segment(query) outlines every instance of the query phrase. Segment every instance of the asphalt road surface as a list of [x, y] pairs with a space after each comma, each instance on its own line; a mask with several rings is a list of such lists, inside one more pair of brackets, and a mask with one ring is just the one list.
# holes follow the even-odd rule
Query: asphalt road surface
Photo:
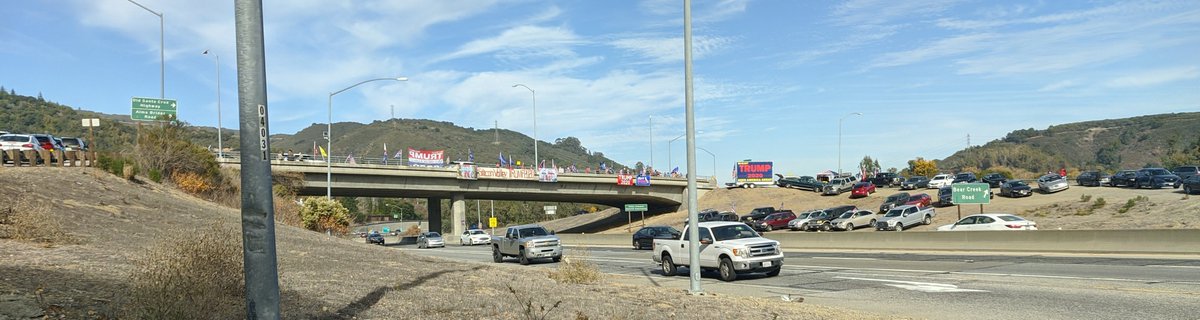
[[[715, 273], [705, 272], [701, 285], [705, 292], [774, 298], [803, 297], [805, 302], [894, 316], [941, 319], [1200, 319], [1200, 258], [1193, 256], [1159, 256], [1143, 257], [1079, 255], [1060, 256], [1025, 254], [923, 253], [919, 254], [854, 252], [786, 252], [784, 269], [778, 277], [746, 276], [734, 282], [721, 282]], [[590, 260], [617, 282], [685, 289], [690, 285], [683, 267], [679, 276], [665, 277], [651, 258], [651, 251], [609, 247], [567, 247], [567, 256], [586, 250]], [[413, 246], [396, 246], [399, 250], [457, 260], [491, 263], [490, 247], [449, 245], [445, 248], [417, 249]], [[558, 263], [546, 262], [534, 263], [531, 267], [554, 268]], [[505, 263], [516, 265], [516, 259], [508, 258]]]

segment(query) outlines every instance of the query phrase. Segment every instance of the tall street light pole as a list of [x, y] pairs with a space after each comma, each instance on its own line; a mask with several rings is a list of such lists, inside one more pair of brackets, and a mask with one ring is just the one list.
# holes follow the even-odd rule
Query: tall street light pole
[[165, 52], [164, 48], [165, 46], [165, 19], [163, 14], [152, 10], [139, 3], [132, 0], [127, 0], [130, 2], [155, 15], [160, 18], [160, 98], [165, 99]]
[[842, 156], [842, 123], [845, 118], [856, 115], [860, 116], [863, 114], [859, 112], [854, 112], [844, 116], [839, 119], [838, 126], [839, 130], [838, 131], [838, 170], [837, 174], [839, 177], [842, 173], [841, 161], [842, 159], [841, 154]]
[[687, 134], [681, 134], [681, 135], [670, 140], [669, 139], [668, 146], [668, 166], [667, 170], [672, 170], [673, 163], [672, 158], [673, 150], [671, 147], [672, 142], [677, 140], [685, 136]]
[[701, 147], [696, 147], [696, 149], [703, 151], [711, 155], [712, 156], [713, 170], [713, 174], [712, 176], [715, 181], [716, 177], [716, 159], [715, 154]]
[[327, 165], [327, 199], [331, 199], [331, 165], [332, 155], [333, 155], [331, 146], [332, 138], [332, 100], [333, 96], [362, 84], [370, 82], [387, 80], [398, 81], [407, 81], [408, 77], [397, 77], [393, 78], [379, 78], [362, 81], [340, 90], [330, 93], [328, 97], [328, 118], [326, 135], [327, 143], [326, 151], [327, 155], [326, 161]]
[[654, 150], [653, 143], [653, 118], [651, 114], [648, 121], [649, 123], [649, 137], [650, 149], [649, 147], [650, 155], [650, 166], [651, 168], [655, 168], [654, 163], [653, 148]]
[[532, 96], [533, 108], [533, 130], [534, 150], [535, 154], [534, 163], [535, 168], [540, 167], [540, 164], [538, 154], [537, 124], [536, 99], [536, 95], [535, 90], [523, 84], [515, 84], [511, 87], [522, 87], [530, 91]]
[[694, 99], [692, 57], [691, 4], [691, 0], [684, 0], [684, 44], [685, 96], [685, 122], [687, 147], [687, 199], [688, 215], [689, 259], [690, 287], [689, 292], [693, 294], [702, 294], [702, 290], [700, 282], [701, 277], [699, 257], [699, 251], [698, 210], [697, 187], [695, 177], [695, 137], [696, 133], [694, 117]]
[[[221, 107], [220, 73], [220, 65], [219, 54], [213, 53], [215, 58], [216, 72], [216, 86], [217, 106], [218, 124], [217, 128], [218, 134], [218, 158], [223, 158], [222, 122], [221, 117], [222, 112]], [[209, 50], [204, 50], [203, 55], [209, 55]]]

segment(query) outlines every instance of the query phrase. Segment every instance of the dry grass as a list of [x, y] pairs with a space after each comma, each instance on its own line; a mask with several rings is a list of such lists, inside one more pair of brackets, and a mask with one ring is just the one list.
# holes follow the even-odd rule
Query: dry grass
[[594, 284], [599, 282], [603, 279], [603, 275], [595, 265], [589, 261], [590, 253], [585, 249], [572, 249], [576, 254], [564, 256], [556, 271], [550, 272], [550, 278], [562, 283], [583, 284]]
[[122, 177], [127, 180], [132, 180], [135, 178], [137, 171], [135, 166], [131, 164], [124, 164], [123, 168], [122, 169]]
[[220, 224], [194, 234], [168, 235], [159, 240], [158, 245], [150, 249], [139, 259], [135, 260], [135, 269], [129, 280], [133, 288], [125, 311], [127, 318], [150, 319], [226, 319], [237, 318], [244, 309], [244, 292], [242, 250], [240, 234], [232, 227]]
[[42, 200], [27, 196], [21, 196], [6, 207], [0, 207], [0, 238], [11, 239], [40, 243], [49, 246], [64, 244], [73, 244], [79, 242], [64, 231], [58, 219], [53, 213], [49, 204]]

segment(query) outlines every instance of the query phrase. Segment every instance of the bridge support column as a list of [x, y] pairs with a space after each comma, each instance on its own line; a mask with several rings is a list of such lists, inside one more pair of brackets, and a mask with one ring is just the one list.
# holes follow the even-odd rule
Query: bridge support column
[[461, 235], [465, 230], [466, 208], [465, 195], [460, 193], [458, 194], [452, 194], [451, 197], [452, 217], [451, 221], [452, 225], [452, 235], [444, 237], [446, 240]]
[[441, 198], [427, 198], [428, 217], [427, 218], [429, 228], [425, 231], [442, 232], [441, 205]]

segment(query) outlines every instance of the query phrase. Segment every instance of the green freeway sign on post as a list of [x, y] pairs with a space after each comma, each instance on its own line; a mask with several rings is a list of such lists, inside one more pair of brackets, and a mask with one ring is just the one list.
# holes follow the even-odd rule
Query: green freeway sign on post
[[988, 195], [991, 187], [986, 183], [960, 183], [960, 184], [951, 184], [952, 192], [952, 203], [957, 205], [964, 204], [990, 204], [990, 198]]
[[646, 204], [626, 204], [624, 207], [625, 211], [629, 212], [642, 211], [648, 211], [648, 205]]
[[131, 119], [137, 121], [163, 121], [162, 117], [168, 115], [175, 118], [177, 112], [177, 104], [175, 100], [136, 97], [132, 97], [132, 102]]

